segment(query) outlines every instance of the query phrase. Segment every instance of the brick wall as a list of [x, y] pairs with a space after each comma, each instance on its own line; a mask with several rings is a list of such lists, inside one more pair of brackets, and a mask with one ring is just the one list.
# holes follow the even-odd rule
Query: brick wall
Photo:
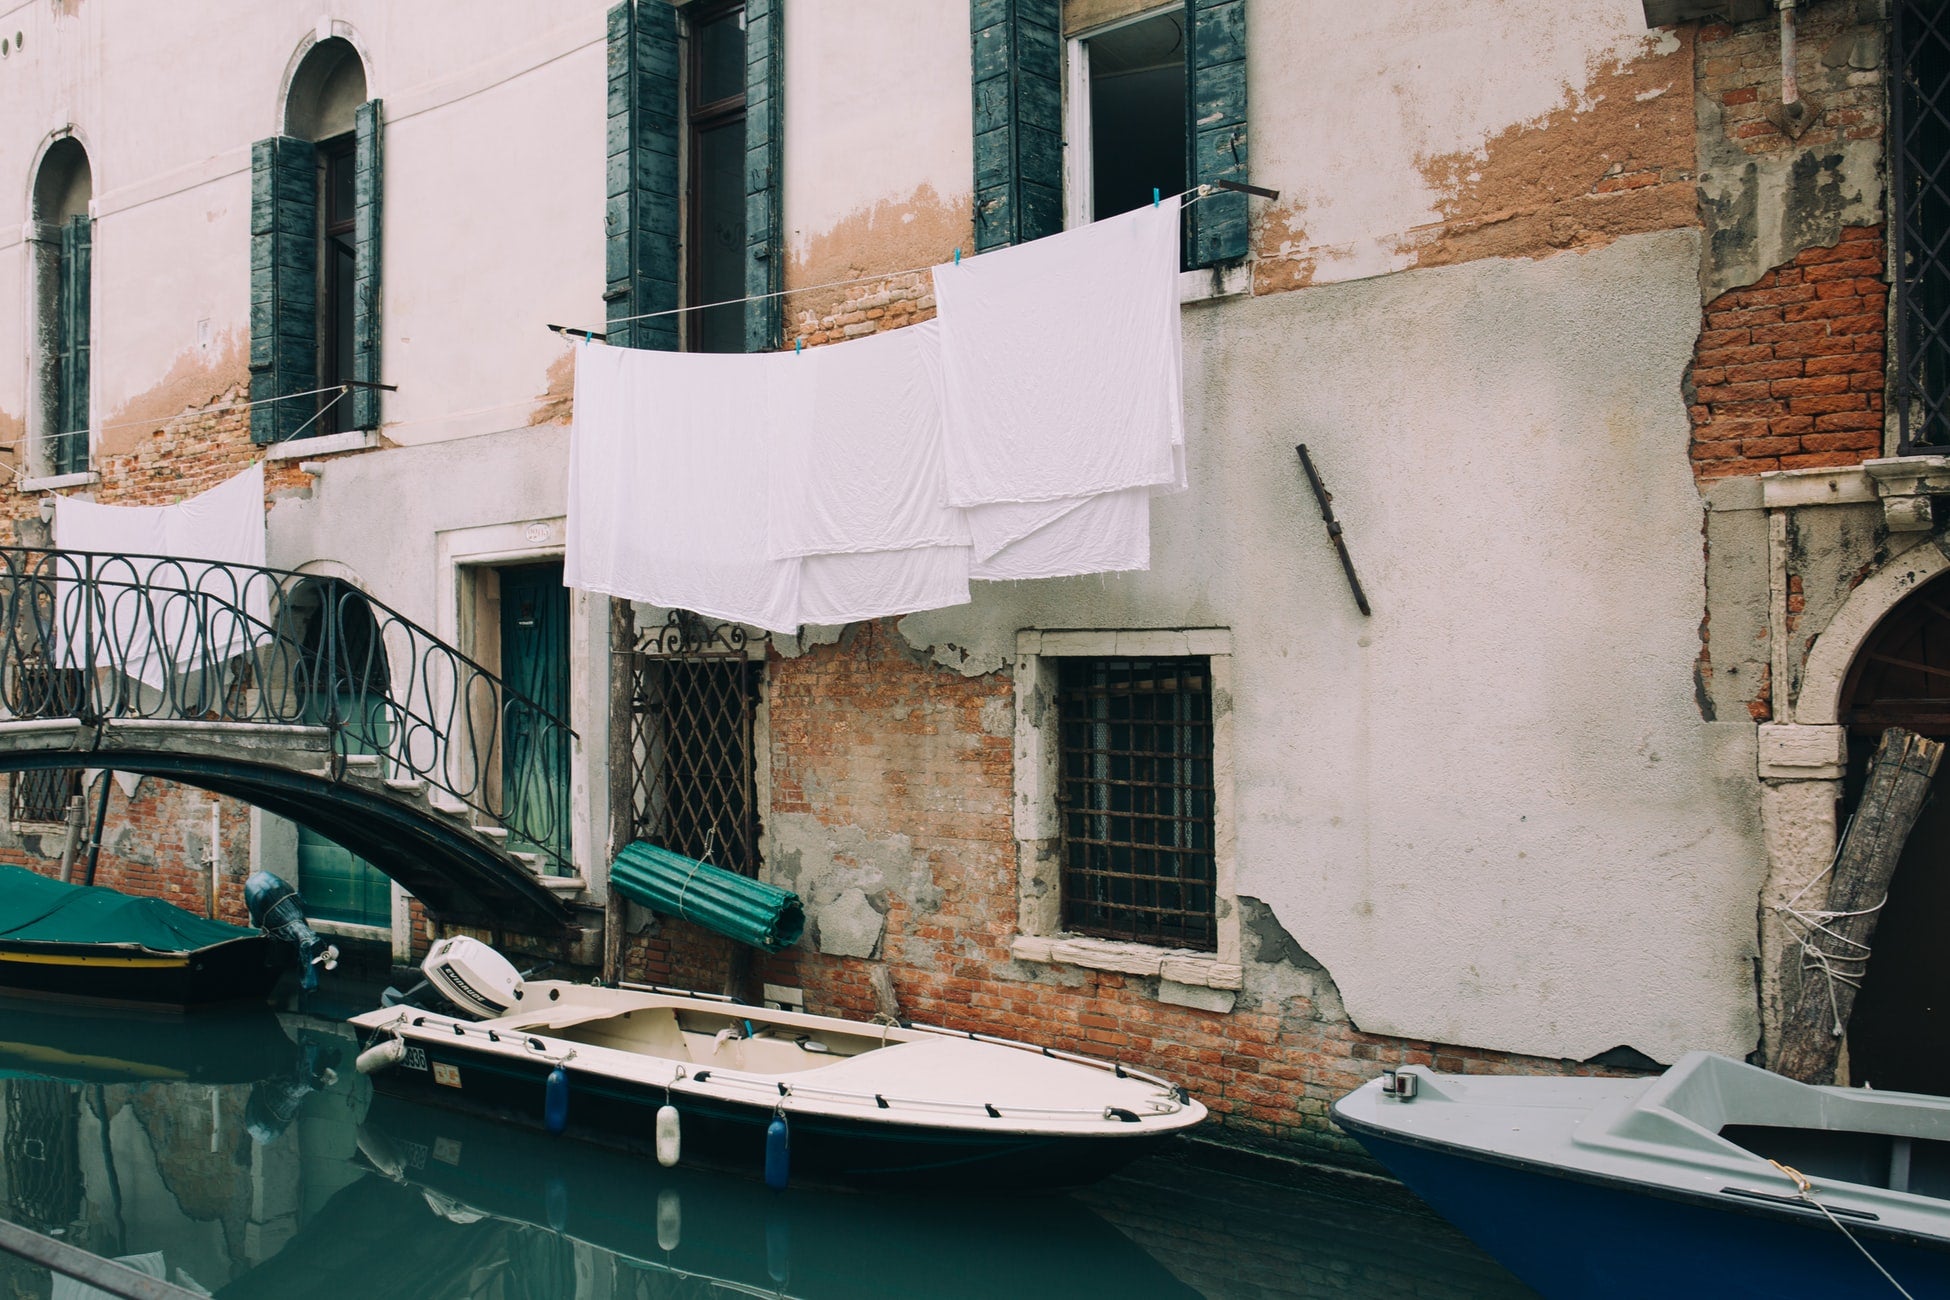
[[1802, 4], [1796, 14], [1796, 78], [1803, 97], [1820, 103], [1821, 115], [1797, 140], [1783, 135], [1765, 116], [1780, 99], [1780, 45], [1778, 17], [1772, 16], [1735, 27], [1724, 23], [1706, 23], [1697, 31], [1697, 91], [1719, 107], [1725, 136], [1751, 155], [1795, 153], [1843, 141], [1880, 138], [1884, 126], [1882, 78], [1879, 67], [1862, 67], [1868, 48], [1857, 50], [1857, 41], [1867, 41], [1878, 50], [1885, 35], [1878, 0], [1822, 0]]
[[1748, 288], [1733, 290], [1708, 303], [1688, 380], [1694, 472], [1700, 480], [1781, 469], [1849, 465], [1880, 455], [1882, 444], [1887, 292], [1883, 227], [1846, 228], [1836, 246], [1807, 249]]
[[807, 346], [836, 342], [931, 319], [936, 310], [930, 273], [922, 271], [903, 273], [834, 290], [811, 290], [792, 293], [786, 301], [786, 346], [802, 341]]
[[[1592, 1072], [1583, 1066], [1362, 1033], [1337, 1010], [1305, 997], [1261, 998], [1249, 987], [1229, 1014], [1160, 1003], [1156, 980], [1072, 967], [1014, 962], [1009, 953], [1018, 911], [1013, 823], [1013, 738], [994, 720], [1013, 716], [1013, 683], [1007, 671], [968, 678], [913, 655], [890, 623], [854, 625], [839, 644], [768, 663], [772, 817], [827, 834], [835, 857], [865, 839], [899, 842], [912, 861], [885, 895], [886, 926], [878, 956], [891, 974], [904, 1018], [1025, 1038], [1076, 1051], [1117, 1057], [1183, 1082], [1235, 1135], [1314, 1149], [1355, 1150], [1327, 1119], [1329, 1103], [1390, 1064], [1416, 1062], [1458, 1072]], [[759, 979], [804, 989], [808, 1010], [866, 1018], [875, 1012], [870, 961], [819, 954], [810, 941], [762, 963]], [[626, 949], [625, 976], [714, 989], [722, 975], [723, 942], [666, 918], [652, 935], [634, 936]]]

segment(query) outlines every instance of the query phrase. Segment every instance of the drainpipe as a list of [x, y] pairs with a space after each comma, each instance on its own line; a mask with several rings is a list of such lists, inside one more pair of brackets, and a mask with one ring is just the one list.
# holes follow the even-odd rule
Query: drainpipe
[[1781, 42], [1781, 102], [1791, 117], [1801, 116], [1800, 99], [1796, 69], [1796, 35], [1795, 12], [1798, 0], [1779, 0]]

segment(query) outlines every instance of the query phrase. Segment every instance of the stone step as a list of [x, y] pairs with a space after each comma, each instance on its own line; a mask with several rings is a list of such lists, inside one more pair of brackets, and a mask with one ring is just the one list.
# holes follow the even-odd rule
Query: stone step
[[478, 823], [474, 823], [471, 828], [476, 835], [499, 844], [506, 844], [509, 834], [506, 828]]
[[427, 791], [427, 805], [435, 812], [465, 821], [471, 818], [473, 810], [469, 805], [447, 791], [434, 786]]
[[559, 896], [566, 896], [581, 893], [586, 889], [586, 882], [581, 875], [572, 876], [543, 876], [537, 877], [543, 886]]
[[383, 755], [371, 754], [349, 754], [342, 757], [348, 774], [379, 776], [383, 759]]
[[417, 795], [426, 789], [427, 782], [422, 778], [411, 776], [384, 777], [383, 784], [387, 789], [406, 795]]

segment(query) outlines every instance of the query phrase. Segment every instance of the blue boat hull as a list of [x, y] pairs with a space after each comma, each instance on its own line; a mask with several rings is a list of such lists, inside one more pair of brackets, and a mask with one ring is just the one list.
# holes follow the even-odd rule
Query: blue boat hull
[[[1709, 1296], [1716, 1300], [1779, 1300], [1783, 1296], [1863, 1297], [1896, 1294], [1866, 1257], [1815, 1209], [1694, 1197], [1629, 1183], [1578, 1179], [1549, 1166], [1495, 1162], [1460, 1149], [1404, 1143], [1340, 1117], [1340, 1122], [1412, 1190], [1546, 1300], [1638, 1300], [1658, 1296]], [[1852, 1221], [1848, 1229], [1916, 1300], [1950, 1300], [1950, 1243], [1896, 1234]]]

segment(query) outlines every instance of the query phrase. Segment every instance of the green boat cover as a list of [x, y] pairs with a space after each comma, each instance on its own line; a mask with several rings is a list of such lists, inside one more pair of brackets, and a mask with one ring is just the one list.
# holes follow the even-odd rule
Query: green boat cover
[[160, 899], [126, 895], [107, 888], [67, 884], [19, 867], [0, 865], [0, 943], [82, 943], [132, 945], [159, 952], [186, 952], [262, 933], [258, 930], [200, 917]]
[[804, 911], [797, 894], [754, 879], [747, 878], [639, 840], [626, 847], [611, 865], [610, 880], [628, 899], [668, 915], [674, 915], [744, 943], [773, 953], [798, 942], [804, 927]]

